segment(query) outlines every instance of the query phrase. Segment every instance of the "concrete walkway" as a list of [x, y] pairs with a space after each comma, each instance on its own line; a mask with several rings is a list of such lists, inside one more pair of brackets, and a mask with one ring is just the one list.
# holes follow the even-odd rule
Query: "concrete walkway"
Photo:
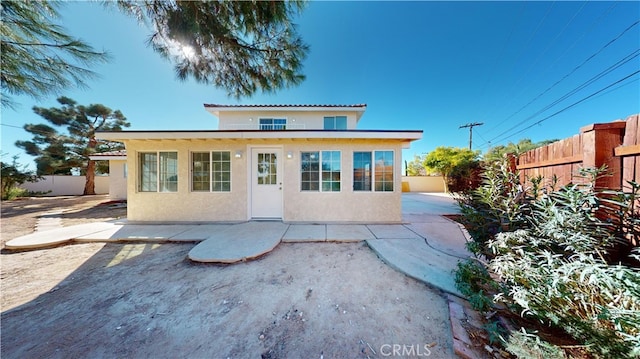
[[7, 249], [32, 249], [52, 246], [73, 241], [84, 242], [149, 241], [155, 242], [170, 241], [187, 241], [200, 242], [188, 254], [189, 259], [199, 262], [216, 263], [233, 263], [259, 257], [273, 250], [282, 242], [320, 242], [365, 241], [382, 260], [407, 275], [448, 293], [460, 296], [454, 284], [453, 273], [459, 261], [470, 255], [465, 248], [466, 236], [460, 225], [440, 215], [458, 213], [457, 205], [449, 196], [438, 194], [405, 193], [403, 197], [403, 224], [384, 225], [380, 224], [363, 225], [347, 224], [286, 224], [281, 222], [257, 221], [235, 224], [178, 224], [174, 225], [152, 224], [134, 224], [123, 221], [99, 222], [40, 231], [8, 241], [5, 245]]

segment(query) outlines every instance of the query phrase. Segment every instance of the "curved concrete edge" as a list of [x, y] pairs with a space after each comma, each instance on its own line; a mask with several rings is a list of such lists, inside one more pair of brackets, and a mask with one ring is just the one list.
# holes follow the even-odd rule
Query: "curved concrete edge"
[[463, 259], [448, 255], [432, 249], [427, 246], [423, 239], [418, 238], [416, 239], [383, 239], [367, 240], [366, 243], [381, 260], [394, 269], [410, 277], [442, 291], [464, 299], [464, 296], [459, 292], [455, 286], [454, 276], [453, 272], [457, 267], [457, 263]]
[[250, 222], [240, 225], [231, 226], [224, 230], [216, 233], [209, 238], [196, 245], [188, 254], [188, 258], [195, 262], [229, 264], [254, 259], [272, 251], [281, 243], [283, 237], [289, 226], [280, 222]]
[[279, 239], [277, 242], [267, 243], [259, 243], [264, 245], [257, 247], [254, 242], [252, 249], [245, 251], [227, 251], [227, 253], [221, 253], [213, 254], [212, 251], [200, 248], [196, 248], [200, 245], [196, 245], [188, 254], [188, 257], [191, 261], [203, 263], [208, 263], [231, 264], [241, 262], [258, 258], [274, 250], [281, 242]]
[[107, 222], [94, 222], [89, 223], [36, 232], [10, 240], [5, 243], [5, 249], [11, 250], [28, 249], [35, 249], [57, 245], [72, 241], [76, 238], [107, 230], [115, 226], [115, 223]]

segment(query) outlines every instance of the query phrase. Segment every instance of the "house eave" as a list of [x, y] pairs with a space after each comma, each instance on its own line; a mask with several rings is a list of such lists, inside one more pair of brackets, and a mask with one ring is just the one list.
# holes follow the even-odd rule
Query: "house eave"
[[138, 140], [178, 140], [201, 139], [233, 139], [238, 140], [243, 139], [247, 140], [256, 139], [340, 139], [387, 140], [414, 141], [422, 138], [423, 130], [417, 130], [393, 131], [387, 130], [290, 130], [272, 131], [250, 130], [217, 130], [215, 131], [100, 131], [96, 132], [96, 137], [103, 140], [119, 141]]
[[90, 160], [97, 161], [117, 160], [125, 160], [127, 159], [127, 155], [112, 156], [92, 155], [88, 157]]

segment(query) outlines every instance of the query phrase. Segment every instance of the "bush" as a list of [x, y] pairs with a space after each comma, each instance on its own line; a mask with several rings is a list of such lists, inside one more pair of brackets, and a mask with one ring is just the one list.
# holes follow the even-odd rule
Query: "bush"
[[506, 341], [505, 349], [519, 358], [554, 359], [562, 359], [566, 358], [562, 349], [543, 340], [535, 334], [529, 333], [522, 327], [521, 331], [515, 331], [511, 333], [507, 342]]
[[482, 181], [482, 163], [475, 161], [473, 162], [463, 163], [454, 167], [447, 177], [447, 187], [449, 192], [454, 193], [462, 193], [460, 194], [470, 193], [481, 185]]
[[491, 258], [493, 254], [487, 248], [487, 243], [494, 238], [497, 233], [517, 229], [526, 225], [524, 215], [529, 211], [524, 192], [517, 173], [513, 173], [509, 168], [509, 164], [506, 159], [502, 162], [496, 162], [486, 165], [481, 175], [482, 181], [480, 186], [469, 193], [459, 193], [456, 198], [461, 210], [463, 223], [469, 232], [473, 240], [467, 247], [473, 253]]
[[24, 197], [29, 195], [29, 193], [27, 190], [17, 187], [12, 187], [6, 191], [2, 196], [2, 200], [13, 200], [20, 197]]
[[[560, 328], [581, 343], [597, 356], [622, 358], [640, 355], [640, 272], [619, 262], [611, 262], [611, 253], [622, 244], [637, 240], [639, 219], [635, 205], [640, 187], [633, 182], [631, 194], [612, 190], [605, 194], [594, 192], [593, 181], [585, 185], [570, 185], [553, 192], [554, 188], [541, 188], [542, 178], [531, 179], [530, 194], [525, 194], [520, 185], [517, 173], [511, 173], [503, 164], [487, 167], [482, 186], [470, 195], [460, 201], [464, 216], [478, 253], [484, 254], [490, 259], [488, 269], [500, 282], [502, 292], [495, 295], [494, 300], [502, 302], [518, 314]], [[525, 331], [510, 344], [519, 343], [532, 349], [546, 347]], [[476, 291], [475, 295], [462, 292], [476, 302], [478, 295], [486, 296], [486, 282], [481, 286], [463, 285], [460, 290]], [[461, 265], [455, 278], [471, 278], [470, 269]], [[589, 170], [582, 173], [594, 180], [601, 170]], [[476, 278], [485, 277], [481, 270], [473, 269]], [[534, 357], [544, 357], [548, 354], [530, 354]], [[633, 252], [635, 260], [639, 253]]]
[[456, 287], [469, 301], [474, 310], [482, 312], [487, 312], [492, 309], [493, 302], [491, 298], [491, 293], [497, 290], [497, 284], [490, 276], [485, 266], [474, 260], [470, 259], [464, 262], [459, 262], [457, 266], [458, 268], [455, 274], [455, 281]]

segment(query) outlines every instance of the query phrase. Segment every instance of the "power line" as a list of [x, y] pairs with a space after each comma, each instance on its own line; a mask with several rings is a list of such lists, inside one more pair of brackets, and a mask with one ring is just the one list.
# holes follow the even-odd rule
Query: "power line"
[[640, 55], [640, 49], [636, 49], [635, 51], [625, 57], [593, 77], [583, 83], [558, 99], [549, 104], [528, 117], [492, 138], [489, 142], [492, 142], [497, 139], [522, 125], [536, 116], [548, 110], [583, 89], [630, 61], [632, 60]]
[[534, 99], [530, 101], [515, 112], [491, 128], [490, 132], [491, 131], [510, 119], [539, 98], [555, 87], [574, 73], [615, 42], [619, 39], [626, 33], [634, 27], [640, 23], [640, 19], [630, 25], [615, 37], [587, 58], [581, 63], [572, 69], [569, 73], [565, 74], [562, 78], [554, 83], [546, 89], [541, 93], [537, 95]]
[[513, 134], [499, 140], [502, 141], [508, 139], [525, 131], [535, 126], [540, 124], [545, 121], [577, 105], [589, 99], [614, 86], [639, 73], [640, 73], [640, 70], [638, 70], [626, 76], [603, 88], [576, 102], [538, 121], [532, 124]]
[[[574, 20], [583, 10], [587, 3], [585, 2], [571, 18], [563, 27], [560, 31], [558, 31], [553, 39], [547, 42], [545, 48], [539, 52], [537, 57], [535, 59], [529, 66], [527, 70], [523, 72], [521, 76], [513, 83], [512, 88], [518, 88], [521, 93], [525, 92], [526, 87], [518, 86], [527, 76], [539, 62], [557, 40], [566, 30], [569, 26]], [[529, 82], [529, 88], [532, 84], [532, 82]], [[516, 96], [512, 96], [512, 102]]]
[[[516, 67], [516, 65], [520, 60], [525, 52], [530, 46], [535, 36], [536, 36], [542, 25], [546, 20], [554, 6], [555, 6], [555, 2], [552, 2], [550, 6], [541, 20], [539, 21], [534, 30], [526, 41], [526, 43], [520, 50], [515, 57], [510, 68], [507, 73], [512, 73]], [[516, 83], [512, 83], [510, 90], [509, 88], [508, 94], [513, 93]]]

